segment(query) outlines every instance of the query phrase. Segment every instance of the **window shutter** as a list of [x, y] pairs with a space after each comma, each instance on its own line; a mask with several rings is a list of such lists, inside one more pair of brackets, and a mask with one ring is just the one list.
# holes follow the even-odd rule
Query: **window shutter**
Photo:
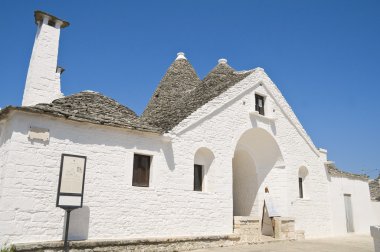
[[151, 157], [137, 154], [134, 155], [133, 174], [133, 178], [132, 185], [134, 186], [149, 187], [149, 183], [150, 167]]

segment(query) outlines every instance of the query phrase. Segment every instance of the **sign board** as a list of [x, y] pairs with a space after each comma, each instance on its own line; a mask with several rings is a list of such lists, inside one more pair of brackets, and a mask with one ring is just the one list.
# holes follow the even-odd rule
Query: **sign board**
[[86, 161], [87, 158], [84, 156], [73, 155], [67, 154], [62, 154], [61, 161], [60, 173], [59, 177], [57, 197], [56, 206], [66, 209], [71, 209], [78, 208], [82, 207], [83, 201], [84, 183], [85, 179]]
[[270, 195], [268, 194], [270, 193], [266, 193], [265, 192], [264, 201], [268, 214], [269, 217], [277, 217], [281, 216], [278, 211], [277, 207], [275, 205], [274, 201]]

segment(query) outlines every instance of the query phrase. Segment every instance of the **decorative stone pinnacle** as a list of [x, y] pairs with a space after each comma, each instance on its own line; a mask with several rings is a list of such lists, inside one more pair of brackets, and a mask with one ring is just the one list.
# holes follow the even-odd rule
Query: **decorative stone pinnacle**
[[218, 60], [218, 63], [221, 64], [227, 64], [227, 59], [222, 58]]
[[185, 54], [183, 52], [179, 52], [178, 51], [176, 60], [181, 59], [186, 59]]

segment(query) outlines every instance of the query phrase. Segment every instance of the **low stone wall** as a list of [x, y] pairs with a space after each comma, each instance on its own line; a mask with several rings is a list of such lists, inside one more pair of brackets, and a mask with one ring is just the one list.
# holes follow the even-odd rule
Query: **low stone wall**
[[254, 243], [259, 241], [260, 240], [261, 232], [260, 220], [256, 218], [248, 216], [234, 216], [234, 234], [238, 235], [240, 238], [239, 242], [242, 243]]
[[[223, 236], [211, 236], [189, 237], [165, 238], [132, 239], [124, 240], [96, 240], [76, 241], [70, 242], [70, 252], [82, 251], [91, 252], [105, 251], [110, 252], [138, 251], [151, 252], [155, 251], [159, 252], [182, 251], [215, 247], [233, 246], [235, 244], [240, 240], [239, 236], [233, 235], [225, 235]], [[55, 242], [23, 243], [14, 244], [17, 252], [59, 252], [63, 251], [63, 241], [57, 241]]]
[[[239, 243], [255, 243], [260, 242], [264, 240], [267, 241], [261, 233], [261, 223], [260, 219], [249, 216], [234, 216], [234, 234], [240, 237]], [[274, 240], [294, 240], [297, 238], [304, 239], [304, 231], [295, 231], [295, 221], [293, 218], [279, 217], [273, 217], [274, 225]]]
[[295, 225], [295, 221], [293, 218], [279, 217], [274, 217], [275, 227], [275, 237], [276, 239], [287, 240], [292, 240], [296, 239]]
[[373, 238], [374, 242], [375, 252], [380, 252], [380, 226], [371, 226], [371, 235]]

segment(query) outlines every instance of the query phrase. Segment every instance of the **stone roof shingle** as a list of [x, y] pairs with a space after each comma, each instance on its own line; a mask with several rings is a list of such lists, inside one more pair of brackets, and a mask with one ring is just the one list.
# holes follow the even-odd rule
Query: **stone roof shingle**
[[12, 110], [17, 110], [49, 115], [57, 117], [62, 117], [71, 120], [139, 130], [160, 133], [167, 132], [173, 128], [199, 108], [219, 95], [249, 75], [251, 71], [238, 72], [229, 66], [225, 60], [221, 61], [215, 68], [211, 70], [203, 80], [200, 80], [191, 64], [183, 57], [178, 57], [171, 65], [168, 69], [151, 98], [143, 114], [139, 117], [131, 110], [112, 99], [94, 91], [85, 91], [55, 100], [51, 103], [47, 104], [38, 104], [34, 106], [24, 107], [14, 107], [10, 106], [0, 111], [0, 120], [4, 117]]
[[122, 105], [114, 100], [96, 92], [90, 91], [85, 91], [55, 100], [51, 103], [47, 104], [43, 103], [32, 106], [18, 107], [14, 107], [10, 106], [0, 111], [0, 119], [4, 117], [12, 110], [16, 110], [55, 116], [75, 121], [92, 123], [111, 126], [138, 130], [142, 131], [160, 133], [161, 129], [148, 125], [140, 121], [137, 115], [130, 109]]
[[190, 63], [185, 58], [181, 59], [176, 59], [171, 65], [157, 87], [148, 104], [141, 117], [141, 120], [146, 122], [155, 127], [158, 127], [164, 130], [170, 129], [177, 123], [181, 111], [178, 110], [178, 103], [192, 90], [201, 83], [201, 82], [194, 69]]
[[174, 62], [160, 83], [142, 116], [144, 121], [156, 127], [160, 127], [165, 131], [169, 131], [192, 113], [205, 104], [225, 91], [232, 86], [248, 76], [252, 72], [237, 72], [226, 63], [219, 63], [215, 68], [211, 70], [201, 82], [197, 76], [190, 74], [193, 70], [190, 64], [185, 59], [181, 59]]
[[360, 180], [367, 181], [369, 180], [369, 177], [367, 175], [363, 174], [357, 174], [351, 173], [344, 171], [341, 170], [336, 167], [335, 164], [331, 163], [327, 163], [326, 166], [328, 172], [331, 176], [338, 177], [343, 177], [347, 178]]
[[369, 186], [370, 190], [371, 199], [375, 201], [380, 201], [380, 174], [379, 177], [374, 180], [372, 180], [369, 182]]

